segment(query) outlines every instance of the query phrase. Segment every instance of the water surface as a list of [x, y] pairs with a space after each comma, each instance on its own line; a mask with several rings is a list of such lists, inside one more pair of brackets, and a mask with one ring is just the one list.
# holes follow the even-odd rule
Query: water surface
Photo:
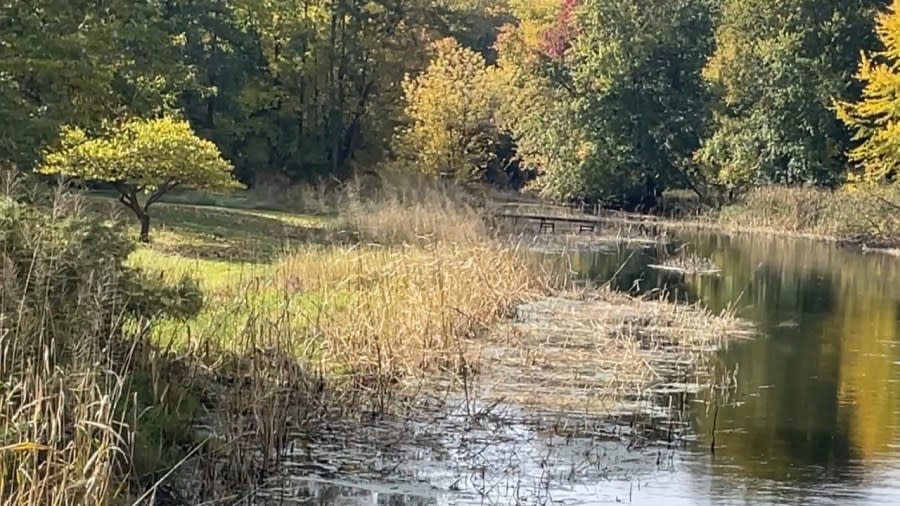
[[900, 259], [878, 254], [866, 254], [834, 245], [782, 237], [691, 234], [680, 237], [689, 252], [711, 258], [722, 270], [720, 277], [672, 276], [645, 267], [667, 251], [648, 250], [630, 257], [623, 251], [605, 255], [574, 254], [573, 264], [598, 280], [626, 264], [613, 283], [621, 289], [666, 287], [680, 298], [701, 301], [715, 311], [733, 307], [739, 315], [754, 322], [762, 335], [755, 340], [734, 344], [720, 354], [720, 362], [735, 370], [738, 388], [736, 402], [721, 407], [718, 415], [715, 456], [709, 450], [712, 417], [708, 409], [693, 409], [693, 426], [698, 438], [677, 456], [680, 463], [669, 477], [662, 476], [635, 498], [635, 503], [653, 503], [654, 498], [666, 498], [666, 503], [804, 504], [809, 503], [900, 504], [900, 368]]
[[[677, 444], [653, 442], [631, 447], [583, 429], [577, 437], [566, 437], [551, 420], [535, 420], [514, 411], [492, 423], [470, 425], [457, 413], [426, 423], [351, 428], [317, 449], [317, 460], [336, 459], [356, 436], [361, 441], [396, 441], [384, 448], [361, 448], [358, 469], [377, 467], [387, 472], [339, 472], [344, 462], [335, 463], [336, 472], [318, 473], [299, 467], [279, 485], [285, 504], [649, 504], [900, 504], [900, 258], [859, 252], [819, 242], [772, 236], [727, 236], [710, 233], [681, 233], [671, 245], [639, 248], [618, 247], [571, 254], [572, 267], [586, 277], [611, 283], [621, 290], [648, 292], [659, 288], [682, 300], [699, 301], [715, 311], [733, 310], [756, 325], [760, 337], [731, 345], [715, 357], [722, 370], [728, 371], [735, 387], [728, 398], [717, 402], [717, 411], [710, 403], [694, 402], [688, 413], [692, 435]], [[722, 271], [719, 276], [681, 276], [647, 268], [678, 251], [710, 257]], [[715, 451], [711, 451], [714, 425]]]

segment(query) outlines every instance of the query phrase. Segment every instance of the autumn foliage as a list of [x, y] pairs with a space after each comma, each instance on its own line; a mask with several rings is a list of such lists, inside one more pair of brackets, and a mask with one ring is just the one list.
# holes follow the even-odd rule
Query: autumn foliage
[[406, 112], [410, 123], [398, 133], [398, 148], [421, 172], [463, 180], [478, 178], [484, 172], [494, 156], [492, 147], [499, 134], [493, 120], [496, 98], [492, 92], [484, 58], [476, 52], [461, 46], [451, 37], [432, 44], [433, 58], [424, 73], [403, 83], [406, 96]]
[[862, 178], [869, 182], [894, 182], [900, 174], [900, 0], [894, 0], [890, 8], [877, 17], [877, 33], [884, 46], [882, 50], [863, 53], [857, 75], [858, 79], [865, 84], [861, 99], [856, 102], [837, 102], [836, 107], [839, 118], [856, 131], [855, 139], [860, 143], [850, 151], [850, 159], [862, 168]]
[[[59, 148], [46, 151], [40, 173], [69, 176], [88, 181], [111, 182], [120, 195], [120, 202], [133, 211], [141, 223], [141, 240], [149, 240], [149, 207], [171, 190], [178, 186], [209, 189], [221, 189], [240, 186], [233, 178], [231, 165], [223, 159], [214, 143], [197, 137], [186, 121], [166, 117], [158, 119], [128, 121], [104, 135], [90, 136], [80, 128], [64, 128]], [[140, 195], [146, 195], [142, 203]]]
[[545, 54], [552, 58], [560, 58], [569, 48], [573, 40], [577, 34], [574, 17], [577, 9], [581, 4], [583, 0], [562, 0], [562, 4], [555, 23], [543, 34], [542, 49]]

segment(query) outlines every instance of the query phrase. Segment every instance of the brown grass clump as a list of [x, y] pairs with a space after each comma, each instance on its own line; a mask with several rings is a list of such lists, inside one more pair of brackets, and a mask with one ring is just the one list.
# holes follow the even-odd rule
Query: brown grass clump
[[116, 304], [122, 300], [116, 295], [119, 277], [127, 274], [115, 264], [99, 270], [96, 265], [116, 256], [117, 243], [106, 244], [109, 249], [87, 258], [81, 256], [86, 248], [107, 237], [105, 227], [81, 218], [78, 199], [56, 200], [51, 208], [42, 214], [0, 192], [0, 379], [0, 505], [35, 505], [108, 504], [128, 492], [122, 481], [127, 474], [134, 433], [127, 424], [124, 407], [128, 404], [127, 379], [133, 367], [133, 349], [123, 345], [118, 334], [125, 308]]
[[729, 227], [791, 233], [816, 236], [837, 240], [867, 243], [871, 246], [886, 246], [900, 243], [900, 196], [895, 188], [883, 186], [848, 186], [834, 190], [804, 187], [783, 187], [773, 186], [756, 188], [747, 193], [739, 204], [724, 208], [719, 216], [719, 223]]
[[[118, 491], [119, 481], [126, 473], [125, 460], [130, 447], [129, 431], [122, 426], [122, 418], [115, 408], [123, 400], [123, 374], [113, 363], [89, 360], [99, 358], [97, 351], [84, 350], [84, 358], [65, 367], [55, 366], [51, 360], [36, 358], [17, 364], [18, 354], [7, 347], [0, 372], [9, 384], [4, 387], [0, 400], [3, 404], [0, 416], [3, 445], [0, 449], [0, 496], [3, 504], [30, 505], [110, 504]], [[17, 339], [7, 333], [6, 338]]]
[[360, 242], [392, 245], [437, 243], [482, 244], [491, 239], [484, 215], [477, 197], [458, 187], [433, 181], [425, 181], [414, 179], [402, 185], [384, 184], [374, 192], [375, 198], [367, 198], [361, 195], [366, 189], [358, 182], [348, 185], [343, 192], [339, 212], [341, 218], [339, 225], [358, 232]]
[[386, 248], [372, 247], [332, 249], [324, 252], [312, 250], [290, 255], [278, 267], [277, 282], [321, 301], [331, 301], [324, 306], [308, 305], [304, 317], [313, 323], [309, 335], [323, 362], [364, 382], [374, 378], [393, 380], [415, 375], [422, 371], [457, 371], [476, 366], [471, 349], [478, 344], [472, 340], [494, 325], [517, 304], [544, 289], [539, 271], [512, 248], [488, 242], [481, 245], [439, 243], [427, 246]]
[[480, 214], [472, 208], [462, 205], [450, 205], [446, 202], [438, 202], [432, 203], [417, 203], [351, 207], [343, 215], [352, 230], [358, 232], [360, 241], [367, 243], [390, 244], [418, 244], [434, 242], [450, 242], [460, 244], [484, 243], [488, 237], [487, 227]]

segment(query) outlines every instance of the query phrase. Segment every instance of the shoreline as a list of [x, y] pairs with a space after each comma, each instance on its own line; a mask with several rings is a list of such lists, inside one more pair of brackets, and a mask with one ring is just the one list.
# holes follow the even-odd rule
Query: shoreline
[[[655, 226], [668, 229], [684, 229], [707, 230], [730, 235], [744, 234], [749, 235], [770, 235], [831, 243], [844, 247], [859, 247], [862, 252], [871, 252], [893, 256], [900, 256], [900, 238], [883, 237], [861, 234], [842, 236], [771, 227], [742, 226], [724, 222], [714, 217], [688, 218], [676, 218], [631, 212], [611, 211], [601, 211], [605, 214], [594, 215], [581, 212], [571, 212], [562, 216], [591, 218], [603, 222], [635, 226]], [[879, 245], [877, 246], [867, 246], [866, 242]]]
[[[569, 269], [553, 261], [537, 263], [522, 251], [531, 235], [509, 245], [484, 223], [485, 213], [457, 202], [438, 188], [411, 201], [348, 201], [329, 221], [295, 213], [271, 214], [224, 208], [164, 204], [155, 210], [157, 241], [116, 265], [95, 267], [99, 273], [111, 268], [134, 269], [173, 283], [189, 273], [208, 303], [186, 319], [156, 317], [138, 336], [142, 351], [124, 373], [129, 379], [127, 394], [141, 393], [145, 418], [115, 420], [137, 442], [122, 451], [140, 453], [131, 475], [112, 468], [95, 471], [111, 483], [132, 483], [127, 493], [142, 493], [149, 484], [133, 480], [160, 480], [150, 491], [181, 483], [156, 471], [191, 460], [181, 471], [202, 478], [200, 483], [177, 488], [191, 500], [229, 493], [218, 486], [254, 489], [259, 477], [278, 469], [286, 447], [315, 442], [295, 439], [303, 425], [344, 419], [376, 424], [382, 416], [403, 415], [412, 404], [444, 395], [488, 402], [489, 412], [500, 402], [550, 420], [583, 414], [620, 422], [638, 416], [640, 429], [652, 433], [653, 421], [671, 420], [657, 401], [677, 395], [693, 395], [716, 381], [715, 375], [704, 375], [706, 357], [727, 344], [732, 323], [699, 307], [599, 290], [574, 291]], [[680, 220], [616, 212], [596, 219], [622, 227], [614, 240], [634, 240], [629, 233], [664, 234], [666, 229], [700, 229], [742, 233], [711, 220]], [[208, 431], [183, 436], [185, 427], [203, 428], [207, 415], [223, 418]], [[84, 208], [85, 219], [102, 220], [104, 205]], [[334, 239], [337, 230], [347, 231], [353, 242]], [[85, 341], [100, 343], [105, 334], [90, 334]], [[451, 388], [428, 389], [442, 381]], [[73, 379], [83, 365], [72, 364]], [[23, 343], [35, 341], [22, 332]]]

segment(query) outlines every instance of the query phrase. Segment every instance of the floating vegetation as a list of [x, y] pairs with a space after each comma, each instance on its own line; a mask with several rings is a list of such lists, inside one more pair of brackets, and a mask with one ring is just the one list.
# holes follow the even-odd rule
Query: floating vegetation
[[645, 248], [667, 243], [669, 239], [664, 236], [656, 237], [625, 231], [619, 233], [598, 235], [538, 235], [528, 238], [526, 243], [531, 250], [543, 253], [554, 254], [564, 254], [574, 252], [613, 253], [623, 247], [636, 248]]
[[665, 259], [661, 264], [650, 264], [648, 267], [659, 270], [691, 274], [708, 275], [721, 273], [720, 269], [709, 258], [696, 255], [680, 255]]
[[[675, 452], [670, 442], [691, 436], [684, 410], [692, 398], [718, 380], [706, 358], [732, 340], [751, 336], [750, 326], [728, 314], [715, 315], [698, 306], [674, 304], [663, 299], [637, 298], [609, 290], [564, 293], [520, 305], [511, 319], [480, 340], [468, 343], [480, 348], [477, 372], [449, 383], [418, 385], [405, 413], [354, 420], [344, 419], [293, 432], [281, 473], [266, 482], [254, 499], [258, 505], [301, 503], [327, 496], [335, 503], [389, 500], [390, 504], [440, 504], [445, 500], [460, 504], [546, 503], [547, 498], [602, 498], [612, 504], [628, 486], [629, 479], [646, 479], [667, 466]], [[614, 476], [629, 477], [619, 485], [609, 480]]]
[[730, 315], [715, 315], [697, 305], [674, 304], [662, 299], [637, 298], [607, 290], [596, 292], [549, 297], [519, 307], [515, 321], [509, 324], [506, 335], [487, 348], [482, 382], [489, 384], [492, 393], [518, 405], [572, 412], [603, 413], [611, 417], [623, 417], [641, 414], [656, 418], [670, 418], [674, 407], [660, 406], [655, 397], [670, 390], [674, 384], [686, 395], [696, 392], [708, 383], [707, 373], [702, 366], [710, 354], [735, 339], [753, 335], [748, 324]]
[[[384, 504], [418, 506], [442, 504], [551, 504], [548, 498], [591, 499], [613, 504], [617, 494], [627, 493], [630, 480], [649, 480], [668, 465], [675, 450], [664, 446], [627, 445], [632, 440], [624, 427], [620, 436], [604, 421], [582, 416], [537, 415], [515, 407], [475, 401], [470, 404], [457, 400], [423, 397], [406, 416], [359, 421], [344, 420], [315, 429], [291, 434], [296, 444], [287, 449], [281, 473], [266, 482], [251, 502], [260, 506], [279, 506], [287, 504]], [[615, 483], [609, 481], [614, 477], [628, 477]]]
[[796, 320], [790, 319], [779, 322], [776, 326], [776, 328], [795, 328], [799, 326], [799, 324]]

